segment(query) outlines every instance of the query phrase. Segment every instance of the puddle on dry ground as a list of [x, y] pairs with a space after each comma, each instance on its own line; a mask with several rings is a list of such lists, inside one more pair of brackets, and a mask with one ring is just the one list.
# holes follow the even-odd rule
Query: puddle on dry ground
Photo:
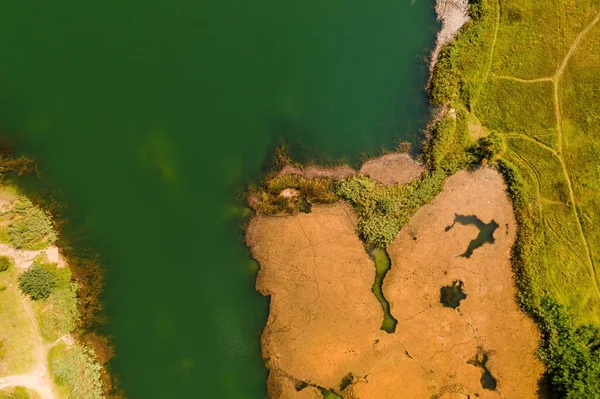
[[481, 351], [476, 354], [475, 359], [468, 361], [469, 364], [473, 365], [482, 369], [482, 375], [480, 380], [482, 388], [489, 390], [496, 390], [497, 386], [497, 381], [486, 366], [489, 359], [487, 353]]
[[476, 216], [474, 215], [461, 215], [455, 214], [455, 218], [453, 223], [445, 228], [446, 233], [455, 226], [456, 222], [463, 225], [473, 225], [479, 229], [479, 235], [469, 243], [468, 247], [464, 253], [459, 255], [468, 258], [473, 254], [474, 250], [487, 243], [493, 244], [495, 242], [494, 233], [499, 226], [493, 219], [490, 223], [485, 223]]
[[445, 307], [449, 307], [455, 309], [459, 306], [462, 300], [466, 299], [467, 295], [462, 290], [463, 286], [463, 282], [459, 280], [453, 282], [453, 284], [449, 286], [445, 286], [440, 289], [440, 301]]

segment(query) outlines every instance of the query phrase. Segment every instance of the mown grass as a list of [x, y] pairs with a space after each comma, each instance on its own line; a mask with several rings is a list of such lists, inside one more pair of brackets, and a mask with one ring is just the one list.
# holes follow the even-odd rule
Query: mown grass
[[31, 327], [31, 323], [24, 309], [21, 294], [18, 288], [17, 278], [19, 274], [18, 270], [12, 265], [8, 270], [0, 273], [0, 286], [6, 287], [0, 294], [0, 341], [2, 345], [0, 352], [0, 376], [23, 373], [29, 371], [33, 363], [33, 359], [32, 350], [35, 337]]
[[476, 115], [488, 129], [500, 131], [524, 134], [555, 148], [557, 144], [556, 121], [553, 99], [553, 83], [548, 81], [526, 84], [505, 79], [492, 78], [488, 80], [483, 89], [477, 106]]
[[494, 72], [500, 75], [508, 75], [520, 78], [531, 79], [546, 77], [553, 75], [579, 33], [590, 20], [592, 15], [598, 4], [597, 0], [546, 0], [542, 1], [502, 0], [501, 5], [500, 22], [493, 66]]

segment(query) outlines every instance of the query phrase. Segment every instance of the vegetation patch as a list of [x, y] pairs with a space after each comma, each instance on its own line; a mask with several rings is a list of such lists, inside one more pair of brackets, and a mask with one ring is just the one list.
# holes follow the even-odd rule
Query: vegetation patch
[[38, 264], [39, 267], [51, 273], [53, 276], [55, 284], [49, 296], [43, 300], [37, 302], [35, 305], [39, 325], [42, 335], [47, 341], [52, 342], [64, 335], [76, 329], [79, 322], [79, 316], [77, 298], [77, 294], [78, 284], [72, 281], [72, 276], [70, 268], [58, 268], [53, 264]]
[[430, 201], [440, 192], [446, 176], [443, 171], [436, 171], [432, 172], [426, 171], [421, 178], [407, 185], [384, 186], [376, 183], [370, 179], [363, 176], [353, 176], [336, 184], [335, 191], [337, 195], [348, 202], [353, 206], [359, 217], [357, 229], [366, 246], [386, 248], [396, 236], [400, 230], [409, 220], [413, 213], [426, 203]]
[[15, 267], [11, 267], [7, 271], [0, 273], [0, 285], [6, 287], [0, 294], [0, 377], [8, 375], [24, 373], [28, 371], [33, 363], [33, 357], [32, 353], [33, 343], [35, 338], [30, 327], [30, 321], [24, 308], [22, 295], [18, 288], [17, 278], [20, 272]]
[[17, 387], [5, 389], [0, 392], [0, 399], [37, 399], [40, 397], [36, 393], [31, 391], [26, 388], [21, 386], [17, 386]]
[[56, 278], [54, 274], [46, 268], [41, 267], [39, 264], [35, 264], [18, 277], [19, 287], [23, 293], [29, 296], [33, 300], [39, 300], [48, 298], [56, 285]]
[[[337, 198], [332, 189], [332, 179], [325, 177], [317, 177], [310, 179], [298, 174], [280, 174], [266, 179], [260, 188], [255, 187], [251, 187], [249, 194], [250, 201], [253, 208], [258, 212], [262, 214], [269, 215], [280, 213], [286, 213], [293, 214], [299, 212], [309, 213], [311, 205], [316, 203], [327, 204], [335, 202]], [[282, 195], [282, 192], [287, 189], [291, 189], [296, 190], [296, 195]]]
[[3, 272], [9, 269], [9, 267], [13, 266], [14, 263], [10, 257], [6, 256], [0, 256], [0, 272]]
[[557, 143], [556, 118], [554, 111], [553, 96], [553, 83], [548, 81], [526, 84], [506, 79], [489, 79], [484, 88], [475, 114], [488, 129], [510, 133], [518, 133], [523, 134], [542, 142], [551, 147], [556, 147]]
[[15, 248], [20, 249], [37, 250], [42, 249], [55, 242], [57, 237], [53, 227], [52, 221], [49, 215], [38, 207], [34, 206], [29, 199], [22, 197], [19, 200], [15, 201], [8, 215], [10, 221], [8, 224], [8, 234], [10, 242]]
[[67, 388], [69, 399], [99, 399], [103, 398], [101, 378], [101, 367], [96, 358], [95, 352], [91, 349], [83, 345], [79, 344], [68, 347], [63, 344], [55, 345], [50, 351], [49, 356], [49, 369], [57, 385]]

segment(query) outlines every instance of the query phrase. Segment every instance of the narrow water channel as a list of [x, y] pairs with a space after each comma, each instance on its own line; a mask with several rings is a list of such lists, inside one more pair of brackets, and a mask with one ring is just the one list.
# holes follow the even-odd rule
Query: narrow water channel
[[375, 263], [376, 275], [374, 283], [372, 287], [372, 291], [375, 295], [380, 303], [384, 314], [381, 329], [389, 333], [395, 332], [397, 321], [391, 314], [389, 302], [388, 302], [383, 293], [382, 288], [383, 282], [387, 273], [391, 267], [391, 260], [387, 252], [384, 248], [374, 248], [368, 253]]

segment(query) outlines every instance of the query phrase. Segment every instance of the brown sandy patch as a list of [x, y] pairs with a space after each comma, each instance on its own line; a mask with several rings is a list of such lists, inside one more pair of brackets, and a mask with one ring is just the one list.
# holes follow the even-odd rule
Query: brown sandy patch
[[[543, 371], [542, 364], [533, 356], [538, 345], [539, 334], [533, 322], [520, 311], [515, 301], [516, 290], [510, 264], [510, 249], [515, 237], [516, 226], [510, 202], [506, 195], [504, 183], [499, 173], [491, 168], [483, 168], [474, 173], [460, 172], [448, 179], [441, 194], [431, 203], [420, 209], [388, 249], [393, 265], [384, 282], [383, 291], [390, 304], [392, 314], [398, 321], [398, 334], [414, 354], [415, 361], [427, 361], [427, 367], [434, 371], [432, 383], [439, 387], [450, 385], [454, 381], [463, 385], [466, 393], [478, 393], [481, 397], [536, 398], [537, 383]], [[499, 226], [494, 234], [495, 244], [486, 244], [475, 250], [470, 258], [460, 256], [479, 232], [474, 226], [456, 224], [450, 231], [444, 231], [454, 220], [455, 214], [475, 215], [485, 223], [495, 220]], [[487, 367], [497, 381], [497, 392], [481, 389], [478, 379], [470, 376], [475, 370], [480, 376], [481, 370], [465, 362], [474, 358], [479, 349], [488, 355]], [[440, 305], [440, 288], [458, 280], [462, 281], [467, 297], [456, 310]], [[418, 287], [418, 295], [413, 291], [410, 287]]]
[[287, 188], [283, 190], [282, 190], [280, 194], [280, 196], [288, 198], [296, 197], [300, 195], [300, 193], [298, 190], [291, 188]]
[[421, 173], [424, 171], [424, 167], [416, 163], [408, 154], [400, 153], [392, 153], [370, 160], [363, 164], [358, 173], [368, 176], [377, 181], [385, 185], [402, 184], [406, 184], [420, 177]]
[[386, 334], [379, 330], [383, 316], [380, 305], [370, 290], [375, 277], [375, 270], [372, 262], [355, 232], [356, 218], [348, 206], [338, 205], [313, 207], [312, 213], [283, 217], [257, 217], [252, 220], [247, 230], [247, 240], [253, 255], [261, 265], [256, 285], [258, 291], [271, 297], [269, 318], [262, 336], [262, 352], [269, 369], [276, 369], [301, 381], [324, 387], [337, 387], [346, 374], [353, 371], [365, 375], [369, 370], [360, 365], [362, 355], [370, 351], [374, 341]]
[[[318, 398], [318, 390], [310, 386], [297, 392], [296, 383], [301, 380], [317, 386], [339, 390], [341, 380], [351, 372], [354, 376], [352, 384], [342, 392], [346, 399], [465, 398], [469, 395], [482, 398], [534, 398], [543, 365], [534, 357], [539, 335], [533, 323], [517, 308], [509, 255], [515, 232], [515, 223], [501, 176], [489, 167], [473, 173], [461, 172], [448, 179], [443, 191], [435, 200], [418, 211], [388, 250], [393, 265], [385, 280], [383, 288], [398, 324], [394, 335], [380, 330], [383, 314], [381, 307], [371, 290], [375, 275], [374, 266], [356, 235], [356, 217], [346, 205], [314, 206], [312, 213], [283, 217], [258, 216], [251, 221], [247, 233], [247, 243], [261, 266], [257, 281], [257, 291], [271, 296], [270, 314], [262, 337], [262, 353], [270, 372], [268, 385], [270, 398]], [[458, 224], [446, 233], [445, 228], [453, 222], [455, 213], [477, 216], [486, 223], [493, 219], [501, 226], [495, 232], [495, 242], [476, 249], [470, 259], [459, 257], [478, 233], [478, 228]], [[440, 287], [462, 280], [467, 297], [456, 310], [440, 305]], [[477, 356], [481, 359], [484, 353], [488, 358], [486, 366], [497, 381], [497, 390], [482, 389], [482, 369], [471, 363]]]

